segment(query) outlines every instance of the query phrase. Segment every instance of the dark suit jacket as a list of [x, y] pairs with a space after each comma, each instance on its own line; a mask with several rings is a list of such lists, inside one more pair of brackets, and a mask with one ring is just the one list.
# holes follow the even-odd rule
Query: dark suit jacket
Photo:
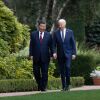
[[[66, 33], [65, 38], [63, 43], [61, 36], [59, 28], [58, 30], [54, 32], [53, 37], [53, 52], [56, 52], [57, 51], [57, 54], [58, 60], [62, 60], [62, 58], [71, 56], [72, 55], [76, 55], [76, 46], [74, 37], [73, 32], [72, 30], [68, 29], [66, 29]], [[57, 50], [56, 49], [57, 46]]]
[[39, 61], [39, 60], [41, 56], [41, 60], [44, 62], [49, 62], [50, 58], [50, 55], [51, 57], [53, 52], [52, 48], [53, 50], [52, 37], [49, 32], [44, 32], [44, 36], [42, 42], [42, 44], [40, 44], [39, 33], [39, 31], [36, 31], [31, 33], [30, 43], [30, 47], [29, 52], [30, 56], [33, 56], [33, 61], [35, 62]]

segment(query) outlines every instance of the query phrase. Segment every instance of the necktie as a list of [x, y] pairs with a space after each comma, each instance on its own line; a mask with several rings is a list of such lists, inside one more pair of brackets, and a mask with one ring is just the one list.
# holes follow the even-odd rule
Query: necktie
[[64, 43], [64, 30], [62, 30], [62, 40]]
[[42, 43], [42, 31], [40, 34], [40, 43]]

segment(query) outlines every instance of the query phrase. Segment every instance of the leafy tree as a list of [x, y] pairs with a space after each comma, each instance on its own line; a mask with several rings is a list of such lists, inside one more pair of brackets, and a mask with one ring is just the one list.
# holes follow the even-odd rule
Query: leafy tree
[[6, 41], [10, 48], [10, 50], [9, 48], [10, 52], [16, 52], [25, 47], [26, 46], [28, 41], [27, 41], [29, 37], [29, 31], [28, 33], [29, 29], [28, 26], [24, 25], [19, 22], [18, 22], [17, 18], [13, 15], [13, 13], [10, 9], [6, 7], [2, 1], [0, 1], [0, 39], [4, 39], [2, 40]]

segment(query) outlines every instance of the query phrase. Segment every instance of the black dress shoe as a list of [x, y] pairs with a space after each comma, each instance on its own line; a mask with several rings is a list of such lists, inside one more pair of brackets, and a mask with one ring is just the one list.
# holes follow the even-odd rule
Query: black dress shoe
[[68, 87], [65, 87], [64, 90], [66, 91], [70, 91], [69, 85]]
[[61, 91], [65, 91], [65, 87], [61, 89]]
[[42, 92], [46, 91], [46, 89], [41, 89], [41, 93]]
[[41, 88], [41, 91], [46, 91], [46, 89], [45, 88]]
[[41, 91], [41, 89], [38, 89], [38, 91]]
[[65, 89], [61, 89], [61, 91], [65, 91]]
[[38, 91], [41, 91], [41, 89], [42, 88], [38, 87]]

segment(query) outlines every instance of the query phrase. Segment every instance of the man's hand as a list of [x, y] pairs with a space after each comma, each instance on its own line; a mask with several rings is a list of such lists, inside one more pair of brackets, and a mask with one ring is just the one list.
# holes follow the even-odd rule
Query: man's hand
[[75, 60], [76, 59], [76, 55], [72, 55], [72, 60]]
[[55, 52], [53, 55], [54, 60], [55, 59], [57, 59], [57, 54]]

